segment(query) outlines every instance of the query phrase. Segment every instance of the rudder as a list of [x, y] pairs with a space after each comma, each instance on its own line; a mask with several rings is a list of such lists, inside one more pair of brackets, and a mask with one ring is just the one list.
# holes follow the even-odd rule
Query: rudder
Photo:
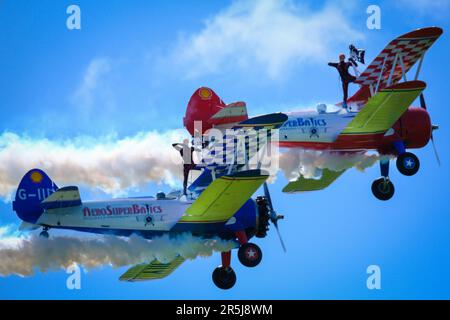
[[18, 187], [13, 205], [13, 209], [21, 220], [31, 223], [36, 223], [43, 212], [43, 208], [41, 206], [41, 202], [57, 190], [58, 188], [45, 172], [39, 169], [32, 169], [24, 175]]

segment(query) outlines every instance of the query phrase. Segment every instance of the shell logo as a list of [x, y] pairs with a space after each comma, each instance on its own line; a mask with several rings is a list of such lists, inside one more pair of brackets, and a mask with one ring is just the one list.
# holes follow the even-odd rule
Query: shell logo
[[33, 171], [30, 175], [30, 178], [33, 183], [40, 183], [43, 179], [43, 177], [41, 173], [37, 171]]
[[212, 93], [210, 89], [205, 87], [203, 87], [199, 89], [199, 97], [200, 95], [201, 99], [206, 100], [210, 99], [212, 95]]

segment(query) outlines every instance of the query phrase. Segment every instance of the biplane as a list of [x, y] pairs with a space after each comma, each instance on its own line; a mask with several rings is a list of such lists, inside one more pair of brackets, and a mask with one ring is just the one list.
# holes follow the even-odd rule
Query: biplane
[[[379, 157], [381, 177], [375, 180], [372, 185], [372, 191], [375, 197], [381, 200], [389, 200], [394, 194], [394, 186], [389, 177], [389, 157], [395, 157], [397, 169], [406, 176], [412, 176], [418, 172], [420, 165], [419, 157], [407, 150], [425, 147], [431, 139], [438, 164], [439, 159], [434, 143], [433, 131], [439, 127], [432, 124], [427, 108], [423, 92], [427, 84], [419, 79], [420, 73], [426, 52], [444, 31], [439, 27], [427, 27], [407, 33], [391, 41], [366, 68], [362, 73], [357, 72], [356, 83], [360, 85], [359, 90], [347, 101], [348, 112], [335, 107], [342, 106], [342, 102], [332, 106], [320, 104], [312, 110], [286, 113], [287, 119], [279, 129], [278, 143], [280, 147], [310, 150], [321, 150], [338, 154], [350, 154], [365, 153], [372, 150], [388, 157]], [[188, 104], [184, 121], [184, 125], [191, 135], [195, 135], [194, 124], [197, 120], [202, 122], [202, 130], [213, 128], [222, 130], [234, 127], [248, 118], [245, 102], [225, 104], [211, 88], [203, 87], [195, 91]], [[302, 176], [284, 187], [283, 191], [289, 193], [319, 190], [326, 188], [338, 178], [344, 171], [334, 171], [328, 168], [323, 168], [320, 178], [308, 179]], [[418, 63], [414, 76], [408, 79], [411, 68]], [[420, 107], [410, 106], [419, 97]]]
[[[255, 267], [261, 262], [262, 252], [259, 246], [249, 241], [252, 237], [265, 238], [271, 222], [278, 232], [278, 220], [284, 217], [275, 213], [270, 196], [269, 190], [265, 182], [269, 175], [261, 169], [233, 171], [217, 170], [211, 171], [206, 168], [196, 181], [197, 189], [187, 197], [179, 192], [172, 192], [166, 195], [160, 191], [155, 197], [138, 197], [97, 201], [82, 201], [78, 187], [74, 186], [58, 187], [45, 172], [39, 169], [32, 169], [24, 175], [19, 185], [12, 205], [15, 212], [22, 221], [20, 230], [33, 230], [42, 228], [40, 236], [48, 238], [50, 229], [65, 229], [100, 234], [104, 234], [128, 237], [134, 234], [149, 239], [166, 234], [173, 236], [188, 233], [205, 240], [219, 238], [233, 242], [238, 251], [238, 259], [244, 266]], [[163, 263], [156, 260], [134, 266], [127, 271], [119, 278], [123, 281], [138, 281], [160, 279], [169, 275], [185, 261], [185, 257], [180, 256], [168, 263]], [[212, 272], [212, 280], [218, 288], [227, 289], [233, 287], [236, 281], [236, 275], [231, 266], [231, 251], [221, 252], [222, 264]], [[264, 196], [250, 198], [264, 183]], [[283, 118], [278, 122], [279, 126], [287, 119]]]

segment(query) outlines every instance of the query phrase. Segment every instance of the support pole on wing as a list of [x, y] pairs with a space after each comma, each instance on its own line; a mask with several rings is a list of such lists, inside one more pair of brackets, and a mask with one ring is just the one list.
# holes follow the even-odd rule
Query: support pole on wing
[[392, 79], [394, 74], [395, 68], [396, 68], [399, 54], [397, 52], [396, 55], [395, 55], [392, 67], [390, 71], [389, 77], [387, 83], [388, 88], [392, 83]]
[[[383, 63], [378, 80], [375, 89], [375, 91], [373, 91], [371, 90], [371, 95], [373, 96], [377, 91], [378, 93], [379, 86], [382, 78], [386, 63], [387, 59], [387, 57], [386, 55], [383, 61]], [[372, 89], [372, 85], [370, 85], [370, 88]]]
[[419, 62], [416, 72], [414, 79], [414, 80], [418, 80], [418, 77], [420, 73], [423, 61], [425, 56], [425, 52], [424, 52], [421, 57], [419, 61]]
[[404, 81], [407, 82], [406, 73], [406, 71], [403, 59], [402, 54], [399, 54], [399, 60], [402, 71], [402, 76]]

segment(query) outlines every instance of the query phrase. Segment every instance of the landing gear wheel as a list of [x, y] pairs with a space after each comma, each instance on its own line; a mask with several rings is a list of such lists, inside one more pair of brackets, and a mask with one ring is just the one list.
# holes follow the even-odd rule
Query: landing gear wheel
[[49, 238], [49, 234], [48, 231], [45, 230], [43, 231], [38, 235], [41, 237], [47, 239]]
[[225, 290], [232, 288], [235, 285], [236, 281], [236, 275], [234, 271], [231, 267], [226, 267], [218, 266], [214, 271], [212, 275], [212, 279], [215, 285], [219, 288]]
[[373, 195], [378, 199], [384, 201], [391, 199], [394, 194], [395, 190], [393, 183], [387, 178], [381, 177], [373, 182], [371, 187]]
[[261, 262], [262, 258], [262, 252], [260, 248], [255, 244], [251, 243], [245, 243], [239, 248], [238, 252], [238, 256], [239, 260], [244, 266], [249, 267], [255, 267]]
[[419, 169], [420, 165], [420, 163], [418, 158], [415, 154], [408, 152], [404, 152], [406, 153], [401, 154], [397, 157], [396, 164], [397, 168], [401, 174], [408, 176], [411, 176], [417, 173]]

